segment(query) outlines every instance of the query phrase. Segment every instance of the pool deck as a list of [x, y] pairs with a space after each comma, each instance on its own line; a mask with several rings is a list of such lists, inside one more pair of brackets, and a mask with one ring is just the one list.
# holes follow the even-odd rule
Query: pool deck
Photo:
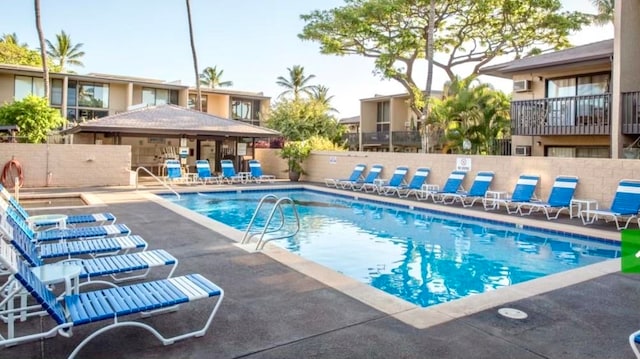
[[[80, 358], [382, 358], [633, 358], [627, 339], [630, 333], [640, 328], [640, 275], [620, 274], [618, 259], [555, 276], [547, 281], [534, 281], [491, 293], [425, 309], [419, 308], [363, 285], [272, 247], [267, 248], [262, 254], [237, 245], [238, 232], [156, 199], [146, 191], [134, 191], [129, 188], [78, 188], [72, 189], [28, 189], [23, 193], [83, 192], [101, 204], [93, 207], [63, 209], [67, 213], [110, 212], [149, 242], [150, 249], [164, 248], [181, 260], [175, 275], [200, 273], [225, 289], [225, 300], [205, 337], [189, 339], [164, 347], [147, 332], [133, 328], [120, 328], [101, 334], [79, 353]], [[1, 349], [0, 356], [10, 358], [50, 358], [67, 357], [80, 340], [102, 325], [92, 324], [76, 327], [72, 338], [58, 337]], [[525, 219], [508, 215], [502, 210], [488, 213], [479, 208], [463, 209], [459, 207], [436, 205], [437, 209], [453, 208], [455, 212], [528, 224], [535, 223], [546, 228], [554, 227], [595, 236], [620, 238], [613, 223], [584, 227], [579, 219], [565, 216], [555, 224], [537, 215]], [[147, 318], [161, 333], [193, 326], [209, 303], [200, 301], [174, 312]], [[506, 319], [496, 312], [501, 307], [516, 308], [529, 314], [525, 320]], [[52, 325], [47, 318], [28, 320], [21, 328], [36, 328]], [[60, 213], [62, 209], [47, 209], [33, 214]], [[183, 191], [203, 191], [203, 187], [179, 187]], [[157, 270], [151, 273], [151, 278], [158, 278], [167, 271]], [[228, 190], [229, 186], [207, 186], [205, 190], [221, 188]], [[415, 206], [434, 206], [412, 200]], [[165, 191], [160, 187], [151, 187], [147, 190]]]

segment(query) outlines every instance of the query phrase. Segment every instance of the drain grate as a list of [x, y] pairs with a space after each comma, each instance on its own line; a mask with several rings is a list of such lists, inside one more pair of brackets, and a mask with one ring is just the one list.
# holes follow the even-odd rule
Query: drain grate
[[499, 310], [498, 308], [498, 313], [503, 316], [512, 319], [519, 319], [517, 320], [525, 319], [529, 316], [523, 311], [517, 309], [511, 308], [500, 308]]

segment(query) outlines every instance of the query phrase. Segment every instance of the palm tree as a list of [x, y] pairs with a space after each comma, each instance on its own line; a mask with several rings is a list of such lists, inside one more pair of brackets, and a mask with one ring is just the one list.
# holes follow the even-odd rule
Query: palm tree
[[27, 48], [29, 44], [25, 43], [20, 44], [16, 33], [15, 32], [13, 33], [7, 33], [3, 34], [0, 38], [0, 43], [6, 43], [15, 45], [20, 47]]
[[430, 115], [430, 109], [429, 104], [431, 95], [433, 76], [434, 32], [435, 32], [435, 0], [430, 0], [430, 6], [426, 38], [426, 50], [425, 57], [427, 61], [427, 77], [424, 96], [424, 103], [422, 113], [422, 124], [420, 133], [421, 137], [422, 153], [428, 153], [430, 145], [430, 138], [433, 134], [432, 124], [428, 122]]
[[294, 100], [298, 100], [301, 93], [311, 96], [314, 86], [308, 84], [311, 79], [315, 78], [315, 75], [312, 74], [308, 76], [304, 76], [304, 67], [299, 65], [295, 65], [291, 68], [287, 68], [289, 75], [288, 79], [282, 76], [279, 76], [276, 83], [281, 86], [287, 89], [278, 96], [280, 97], [290, 93], [294, 94]]
[[223, 70], [221, 69], [218, 71], [216, 66], [212, 67], [206, 67], [200, 75], [200, 84], [204, 85], [210, 88], [224, 87], [228, 87], [233, 86], [233, 81], [221, 81], [222, 73], [223, 75]]
[[49, 77], [49, 71], [47, 61], [47, 53], [45, 49], [45, 39], [41, 23], [40, 0], [34, 0], [34, 6], [36, 25], [38, 35], [39, 39], [41, 56], [42, 61], [43, 73], [44, 90], [45, 98], [48, 104], [50, 100]]
[[323, 85], [317, 85], [312, 88], [310, 98], [311, 96], [311, 100], [316, 102], [327, 108], [328, 111], [339, 112], [335, 108], [331, 107], [330, 101], [335, 97], [333, 95], [329, 96], [328, 91], [329, 93], [329, 88]]
[[48, 40], [46, 40], [48, 51], [47, 49], [47, 54], [56, 62], [59, 67], [59, 71], [63, 71], [66, 64], [83, 67], [84, 66], [80, 58], [86, 54], [80, 50], [84, 44], [80, 43], [74, 45], [71, 40], [70, 35], [66, 34], [63, 29], [60, 34], [56, 34], [56, 42], [55, 44]]
[[200, 85], [197, 57], [194, 38], [192, 22], [190, 7], [190, 0], [185, 0], [186, 2], [190, 40], [191, 47], [195, 74], [196, 80], [196, 87], [197, 93], [196, 102], [196, 107], [198, 111], [202, 111], [202, 100], [201, 102], [202, 97]]
[[597, 14], [592, 16], [592, 20], [594, 24], [602, 26], [606, 25], [613, 22], [614, 6], [616, 0], [591, 0], [592, 5], [597, 8]]

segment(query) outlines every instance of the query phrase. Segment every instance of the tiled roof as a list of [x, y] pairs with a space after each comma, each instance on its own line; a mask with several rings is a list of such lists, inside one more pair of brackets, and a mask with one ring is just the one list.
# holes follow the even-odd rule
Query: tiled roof
[[486, 74], [496, 76], [511, 78], [510, 74], [518, 72], [555, 66], [563, 66], [588, 62], [605, 61], [610, 61], [611, 56], [613, 56], [613, 39], [610, 39], [553, 52], [524, 58], [500, 64], [485, 67], [480, 70], [480, 74]]
[[338, 122], [341, 124], [359, 124], [360, 122], [360, 116], [352, 116], [354, 117], [349, 117], [340, 119]]
[[62, 132], [68, 134], [83, 132], [101, 132], [131, 134], [183, 135], [235, 136], [247, 137], [268, 137], [281, 136], [279, 132], [266, 128], [247, 124], [240, 121], [223, 118], [205, 113], [173, 105], [161, 105], [163, 106], [148, 107], [88, 121]]

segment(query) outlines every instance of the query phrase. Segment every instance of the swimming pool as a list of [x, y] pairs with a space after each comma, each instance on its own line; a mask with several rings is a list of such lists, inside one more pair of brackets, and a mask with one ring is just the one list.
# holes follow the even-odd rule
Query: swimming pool
[[[613, 243], [577, 236], [568, 237], [497, 222], [482, 221], [468, 217], [446, 215], [441, 213], [353, 198], [347, 195], [333, 195], [311, 190], [293, 190], [289, 191], [269, 191], [280, 197], [287, 196], [296, 201], [301, 220], [302, 231], [295, 237], [271, 242], [311, 261], [318, 263], [419, 306], [426, 307], [584, 266], [619, 256], [619, 246]], [[179, 201], [170, 195], [166, 199], [242, 231], [246, 228], [264, 191], [235, 191], [197, 194], [184, 194]], [[270, 208], [265, 208], [264, 215], [258, 218], [261, 226]]]

